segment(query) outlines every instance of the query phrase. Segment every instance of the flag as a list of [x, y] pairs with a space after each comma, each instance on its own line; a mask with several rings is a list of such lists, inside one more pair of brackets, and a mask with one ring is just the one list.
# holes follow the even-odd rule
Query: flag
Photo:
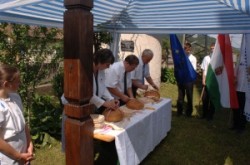
[[174, 65], [174, 74], [177, 82], [180, 83], [184, 83], [193, 82], [195, 79], [196, 81], [197, 74], [192, 65], [190, 61], [184, 51], [182, 46], [179, 41], [176, 35], [174, 34], [170, 34], [170, 39], [172, 54]]
[[250, 34], [243, 34], [241, 47], [241, 51], [239, 59], [239, 66], [240, 64], [244, 65], [245, 69], [246, 69], [244, 73], [245, 75], [245, 79], [244, 79], [246, 84], [245, 88], [245, 102], [244, 113], [246, 117], [247, 121], [250, 121], [250, 45]]
[[218, 34], [215, 46], [208, 69], [206, 77], [206, 84], [210, 98], [216, 109], [220, 109], [221, 107], [228, 108], [238, 108], [238, 102], [235, 88], [234, 83], [235, 79], [234, 77], [233, 60], [231, 43], [230, 41], [229, 34]]

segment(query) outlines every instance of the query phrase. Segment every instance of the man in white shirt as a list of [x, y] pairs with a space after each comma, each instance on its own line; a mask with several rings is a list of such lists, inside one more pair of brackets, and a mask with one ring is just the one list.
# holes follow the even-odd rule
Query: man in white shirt
[[[193, 88], [194, 80], [193, 82], [185, 83], [178, 83], [178, 92], [177, 109], [177, 114], [178, 116], [182, 115], [183, 111], [183, 106], [185, 94], [187, 97], [187, 104], [186, 115], [187, 117], [191, 117], [193, 109]], [[195, 56], [191, 54], [191, 44], [189, 43], [185, 43], [184, 47], [185, 53], [190, 61], [194, 69], [195, 70], [196, 70], [197, 60]]]
[[213, 42], [210, 46], [210, 54], [204, 57], [203, 62], [202, 60], [201, 68], [203, 72], [202, 73], [202, 79], [203, 93], [202, 97], [203, 109], [203, 113], [201, 118], [206, 118], [207, 120], [211, 120], [213, 119], [214, 111], [215, 113], [215, 108], [213, 104], [210, 99], [210, 98], [206, 85], [206, 78], [208, 67], [208, 66], [210, 63], [211, 58], [215, 45]]
[[152, 59], [154, 55], [152, 51], [149, 49], [145, 49], [142, 53], [141, 57], [139, 59], [139, 64], [135, 70], [131, 72], [132, 84], [132, 89], [134, 97], [136, 97], [136, 93], [138, 88], [145, 90], [149, 89], [148, 88], [148, 85], [145, 85], [144, 79], [148, 80], [147, 81], [153, 88], [158, 90], [158, 88], [152, 79], [150, 75], [149, 68], [149, 63]]
[[137, 67], [139, 63], [139, 58], [134, 55], [128, 55], [125, 59], [124, 61], [116, 62], [106, 71], [106, 80], [105, 82], [106, 86], [113, 97], [120, 100], [120, 105], [124, 105], [129, 99], [134, 98], [132, 91], [131, 71], [132, 71]]
[[250, 56], [249, 52], [250, 52], [249, 44], [250, 38], [250, 34], [243, 34], [242, 41], [241, 50], [240, 55], [235, 68], [235, 85], [237, 93], [237, 97], [239, 105], [240, 106], [236, 109], [232, 109], [232, 114], [233, 118], [231, 130], [235, 130], [239, 133], [242, 133], [245, 129], [247, 120], [248, 121], [250, 121], [250, 107], [249, 109], [250, 101]]

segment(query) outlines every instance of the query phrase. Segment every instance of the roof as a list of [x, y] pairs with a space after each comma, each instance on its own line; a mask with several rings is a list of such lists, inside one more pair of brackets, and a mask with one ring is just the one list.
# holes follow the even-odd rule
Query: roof
[[[206, 34], [229, 33], [250, 33], [250, 4], [249, 0], [93, 0], [94, 6], [92, 12], [94, 16], [94, 26], [100, 25], [107, 30], [123, 33], [156, 33], [160, 34], [173, 33], [201, 33]], [[10, 22], [35, 25], [39, 25], [53, 27], [63, 27], [63, 14], [65, 10], [63, 0], [0, 0], [0, 21], [5, 22]]]

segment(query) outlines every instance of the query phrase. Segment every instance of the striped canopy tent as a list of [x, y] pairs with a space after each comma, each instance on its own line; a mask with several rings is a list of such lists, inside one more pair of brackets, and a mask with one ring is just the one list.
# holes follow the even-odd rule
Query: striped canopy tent
[[[201, 33], [206, 34], [229, 33], [250, 33], [250, 4], [249, 0], [94, 0], [94, 7], [92, 11], [94, 18], [94, 26], [97, 27], [98, 25], [107, 30], [111, 31], [115, 31], [119, 33], [153, 33], [157, 34], [176, 33]], [[55, 27], [63, 27], [63, 14], [65, 10], [63, 0], [0, 0], [0, 22], [8, 22]]]

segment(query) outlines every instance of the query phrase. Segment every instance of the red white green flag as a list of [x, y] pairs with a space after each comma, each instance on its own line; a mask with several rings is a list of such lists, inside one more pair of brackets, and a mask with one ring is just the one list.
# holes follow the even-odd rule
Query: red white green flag
[[208, 67], [208, 70], [206, 78], [206, 86], [207, 86], [211, 101], [212, 101], [216, 109], [220, 109], [221, 107], [228, 108], [238, 108], [238, 102], [235, 88], [234, 83], [235, 80], [234, 77], [233, 60], [231, 43], [230, 41], [229, 34], [218, 34], [213, 54], [212, 55], [210, 63]]

